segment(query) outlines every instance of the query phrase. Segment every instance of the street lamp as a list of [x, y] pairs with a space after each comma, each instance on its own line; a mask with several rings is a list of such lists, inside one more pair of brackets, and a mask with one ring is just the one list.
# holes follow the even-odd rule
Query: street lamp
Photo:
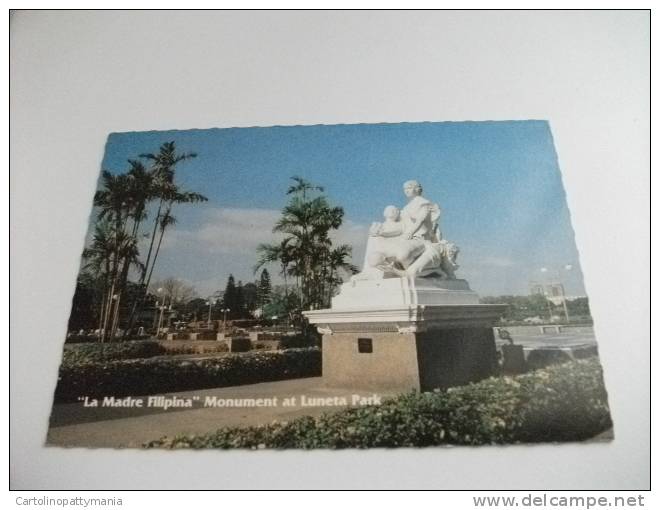
[[[549, 284], [559, 289], [560, 293], [561, 300], [563, 307], [567, 323], [569, 323], [570, 319], [568, 310], [565, 289], [563, 283], [561, 280], [560, 270], [555, 270], [554, 275], [555, 273], [556, 283]], [[562, 268], [566, 271], [571, 271], [573, 268], [572, 264], [565, 264]], [[541, 272], [545, 273], [549, 271], [546, 267], [541, 268]]]
[[224, 308], [220, 311], [223, 312], [223, 335], [226, 335], [226, 323], [227, 313], [231, 311], [229, 308]]
[[211, 320], [213, 301], [213, 296], [210, 296], [208, 299], [207, 303], [209, 306], [208, 318], [207, 323], [207, 329], [211, 329]]
[[[567, 302], [566, 298], [565, 289], [563, 284], [560, 280], [559, 282], [560, 288], [561, 289], [562, 301], [565, 314], [567, 323], [571, 322], [570, 321], [569, 314], [567, 306]], [[571, 264], [567, 264], [565, 265], [564, 266], [564, 270], [569, 271], [573, 269], [573, 267]], [[559, 270], [557, 273], [558, 273], [559, 276]]]
[[[157, 337], [161, 330], [165, 305], [166, 296], [162, 296], [162, 301], [160, 301], [160, 312], [157, 327]], [[159, 288], [158, 287], [157, 292], [159, 295], [163, 293], [163, 288]], [[158, 300], [157, 302], [157, 307], [158, 305]]]

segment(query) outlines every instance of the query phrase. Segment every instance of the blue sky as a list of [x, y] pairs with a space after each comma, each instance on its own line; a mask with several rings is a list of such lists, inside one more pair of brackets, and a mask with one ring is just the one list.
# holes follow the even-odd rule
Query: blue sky
[[[443, 236], [461, 246], [459, 277], [466, 278], [480, 295], [526, 294], [530, 281], [543, 281], [546, 275], [560, 270], [568, 295], [584, 295], [576, 246], [549, 126], [545, 121], [505, 121], [294, 126], [123, 133], [109, 135], [102, 167], [114, 173], [127, 170], [126, 160], [145, 152], [156, 152], [161, 143], [174, 140], [179, 151], [196, 151], [198, 158], [179, 164], [176, 181], [186, 189], [201, 192], [209, 198], [208, 203], [178, 206], [173, 213], [179, 222], [166, 236], [154, 278], [177, 277], [191, 282], [203, 296], [223, 287], [230, 272], [243, 281], [251, 281], [257, 243], [275, 240], [270, 230], [287, 198], [285, 193], [294, 174], [325, 187], [329, 200], [345, 209], [345, 223], [336, 239], [354, 245], [354, 262], [360, 266], [369, 223], [381, 220], [383, 208], [388, 204], [405, 205], [401, 183], [414, 178], [423, 184], [425, 196], [441, 205]], [[574, 267], [570, 272], [563, 269], [568, 263]], [[542, 266], [550, 270], [541, 274]]]

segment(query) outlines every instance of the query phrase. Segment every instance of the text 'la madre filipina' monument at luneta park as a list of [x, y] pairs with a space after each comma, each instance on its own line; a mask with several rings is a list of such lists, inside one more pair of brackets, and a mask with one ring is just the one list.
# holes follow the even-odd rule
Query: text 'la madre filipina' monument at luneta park
[[506, 305], [480, 304], [478, 294], [471, 290], [467, 281], [456, 277], [458, 246], [443, 238], [440, 226], [441, 207], [423, 196], [421, 183], [412, 180], [404, 183], [403, 190], [408, 202], [401, 210], [391, 204], [384, 209], [384, 222], [371, 225], [362, 271], [341, 286], [339, 294], [332, 299], [331, 308], [304, 312], [310, 323], [314, 324], [322, 335], [322, 371], [324, 384], [333, 387], [364, 388], [387, 391], [429, 390], [467, 383], [493, 375], [497, 368], [497, 352], [492, 328], [505, 310]]

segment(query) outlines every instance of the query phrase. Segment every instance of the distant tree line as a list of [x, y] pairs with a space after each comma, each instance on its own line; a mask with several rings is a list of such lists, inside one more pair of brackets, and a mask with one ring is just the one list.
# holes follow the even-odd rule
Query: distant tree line
[[171, 299], [172, 306], [182, 320], [189, 321], [226, 320], [258, 318], [262, 316], [261, 310], [270, 302], [272, 291], [269, 272], [264, 268], [258, 281], [243, 283], [240, 279], [237, 283], [232, 273], [229, 276], [224, 291], [214, 293], [214, 295], [207, 298], [198, 297], [192, 287], [183, 286], [184, 290], [193, 291], [186, 300]]
[[[551, 301], [541, 294], [526, 296], [518, 296], [510, 295], [481, 297], [481, 302], [485, 304], [505, 304], [509, 305], [503, 317], [505, 319], [513, 321], [522, 321], [528, 318], [537, 317], [544, 320], [548, 320], [554, 316], [564, 317], [564, 311], [563, 304], [555, 304]], [[569, 318], [576, 320], [589, 320], [591, 316], [589, 307], [588, 298], [582, 297], [566, 301], [566, 305], [569, 313]]]

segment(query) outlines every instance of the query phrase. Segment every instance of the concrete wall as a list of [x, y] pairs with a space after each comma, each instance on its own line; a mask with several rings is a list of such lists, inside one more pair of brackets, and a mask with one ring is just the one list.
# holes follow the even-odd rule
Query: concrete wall
[[433, 330], [417, 334], [416, 343], [419, 368], [421, 390], [425, 391], [470, 383], [494, 375], [497, 370], [497, 353], [492, 328], [462, 328], [452, 329]]
[[[540, 325], [510, 326], [503, 325], [505, 326], [499, 326], [494, 329], [506, 329], [515, 339], [515, 335], [525, 335], [529, 336], [542, 335]], [[562, 332], [571, 333], [582, 333], [593, 334], [593, 326], [573, 325], [566, 326], [562, 324]], [[553, 325], [545, 325], [549, 327], [548, 332], [550, 332]]]
[[[322, 340], [323, 364], [322, 372], [324, 384], [331, 387], [353, 389], [394, 390], [408, 391], [419, 388], [419, 373], [416, 348], [415, 334], [401, 334], [394, 332], [380, 333], [337, 333], [330, 335], [324, 335]], [[372, 353], [362, 353], [358, 352], [358, 338], [371, 338]]]

